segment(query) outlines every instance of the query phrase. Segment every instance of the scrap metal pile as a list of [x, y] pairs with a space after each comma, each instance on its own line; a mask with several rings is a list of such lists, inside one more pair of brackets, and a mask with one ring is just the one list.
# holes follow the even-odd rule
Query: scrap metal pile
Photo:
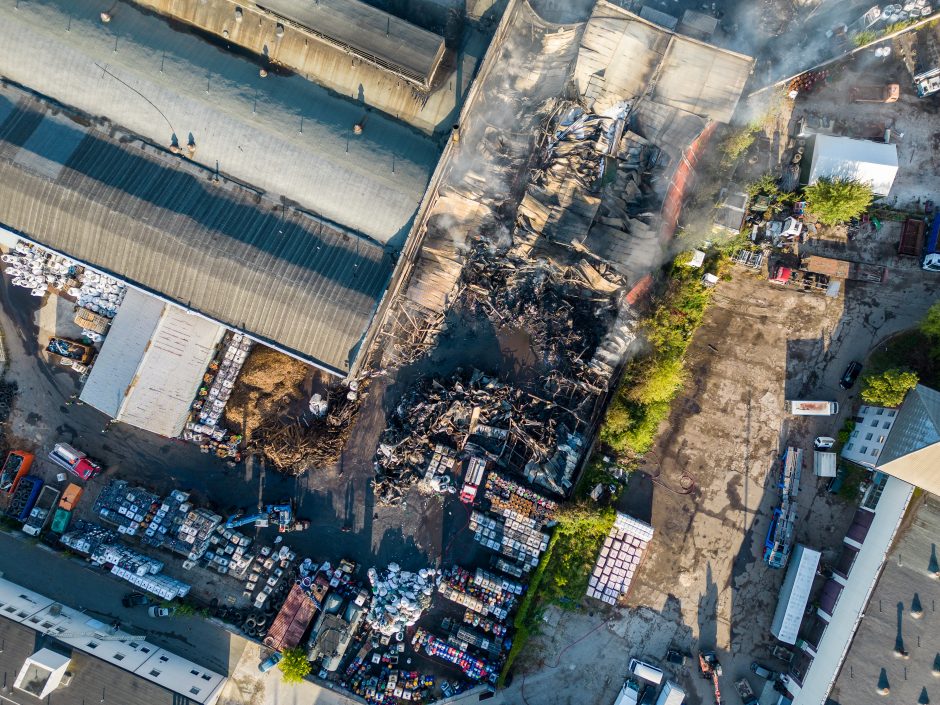
[[381, 438], [375, 461], [377, 475], [373, 482], [376, 497], [384, 504], [398, 503], [406, 489], [421, 479], [438, 443], [457, 443], [462, 452], [482, 454], [507, 470], [518, 473], [558, 494], [565, 494], [570, 487], [574, 470], [584, 440], [580, 434], [583, 424], [576, 414], [562, 405], [475, 370], [458, 372], [450, 378], [425, 378], [409, 389], [388, 419], [388, 425]]
[[357, 414], [365, 394], [363, 382], [345, 381], [332, 387], [327, 391], [326, 413], [318, 415], [323, 403], [311, 404], [311, 409], [318, 409], [313, 413], [302, 412], [296, 415], [272, 415], [266, 418], [254, 432], [249, 446], [250, 450], [261, 453], [278, 470], [287, 474], [298, 475], [313, 467], [326, 467], [336, 462], [347, 442], [353, 421]]

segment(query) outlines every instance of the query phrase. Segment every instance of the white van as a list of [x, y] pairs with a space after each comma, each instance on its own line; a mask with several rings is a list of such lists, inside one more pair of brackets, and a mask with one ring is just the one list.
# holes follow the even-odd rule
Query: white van
[[826, 416], [839, 414], [839, 403], [832, 401], [789, 400], [785, 400], [785, 410], [789, 413], [796, 415]]
[[634, 658], [629, 662], [629, 669], [630, 673], [648, 682], [658, 685], [661, 683], [664, 677], [664, 672], [658, 668]]

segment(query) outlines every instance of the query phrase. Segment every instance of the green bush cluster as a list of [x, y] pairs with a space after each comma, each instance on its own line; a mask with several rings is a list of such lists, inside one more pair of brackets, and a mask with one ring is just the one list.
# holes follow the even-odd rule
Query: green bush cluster
[[554, 602], [568, 609], [576, 606], [586, 593], [590, 573], [601, 547], [615, 520], [616, 512], [611, 508], [598, 510], [586, 505], [575, 505], [560, 510], [556, 518], [557, 523], [547, 548], [530, 581], [529, 586], [514, 619], [515, 632], [512, 646], [500, 676], [501, 686], [518, 655], [532, 636], [537, 633], [539, 618], [544, 608]]
[[908, 391], [912, 390], [918, 383], [918, 375], [912, 371], [896, 367], [888, 369], [880, 373], [868, 374], [863, 377], [862, 383], [861, 398], [865, 403], [877, 406], [890, 407], [896, 407], [901, 404]]
[[281, 672], [283, 682], [290, 684], [296, 684], [302, 682], [311, 671], [311, 665], [307, 657], [307, 652], [302, 648], [299, 647], [283, 650], [281, 659], [278, 664], [278, 667]]
[[874, 200], [874, 195], [870, 186], [855, 180], [820, 178], [817, 182], [807, 187], [804, 191], [807, 208], [823, 225], [832, 225], [848, 221], [863, 214]]
[[628, 364], [620, 387], [612, 400], [600, 433], [600, 440], [619, 454], [642, 454], [649, 450], [655, 438], [659, 426], [668, 416], [671, 402], [682, 388], [687, 378], [684, 356], [692, 337], [702, 321], [712, 290], [700, 284], [701, 271], [673, 263], [666, 289], [653, 314], [644, 324], [645, 333], [652, 348], [649, 354]]

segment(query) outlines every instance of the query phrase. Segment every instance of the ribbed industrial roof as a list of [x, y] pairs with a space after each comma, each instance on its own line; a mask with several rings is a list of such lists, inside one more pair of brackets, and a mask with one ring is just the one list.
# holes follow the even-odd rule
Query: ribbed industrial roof
[[[297, 75], [271, 75], [261, 79], [257, 63], [212, 45], [191, 32], [178, 30], [153, 13], [145, 12], [130, 3], [102, 3], [95, 0], [32, 0], [4, 7], [0, 48], [0, 74], [37, 92], [166, 146], [174, 132], [184, 149], [192, 134], [198, 162], [277, 196], [283, 196], [335, 222], [382, 242], [407, 233], [440, 152], [437, 144], [410, 128], [370, 111], [362, 135], [355, 135], [352, 128], [367, 116], [365, 105], [335, 94]], [[112, 5], [112, 21], [104, 25], [98, 15]]]
[[255, 4], [262, 9], [294, 22], [326, 40], [353, 51], [372, 62], [397, 72], [423, 85], [428, 85], [444, 52], [444, 39], [437, 35], [357, 0], [256, 0]]
[[108, 137], [65, 112], [53, 117], [47, 105], [9, 86], [0, 88], [0, 223], [37, 242], [224, 323], [243, 330], [286, 351], [336, 371], [346, 371], [390, 276], [392, 262], [379, 245], [254, 193], [184, 160], [120, 133]]

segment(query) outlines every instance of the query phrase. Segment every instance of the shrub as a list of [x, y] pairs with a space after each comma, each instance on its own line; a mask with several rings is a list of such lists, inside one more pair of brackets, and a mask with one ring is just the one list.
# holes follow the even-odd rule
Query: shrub
[[753, 125], [747, 125], [742, 127], [736, 128], [724, 139], [720, 146], [722, 154], [721, 164], [725, 167], [729, 167], [735, 164], [747, 151], [752, 145], [756, 138], [758, 130]]
[[807, 187], [804, 192], [808, 210], [817, 217], [820, 222], [826, 225], [832, 225], [850, 220], [864, 213], [871, 204], [874, 198], [871, 187], [856, 180], [821, 178], [815, 183]]
[[282, 651], [282, 657], [277, 666], [281, 670], [283, 682], [290, 684], [296, 684], [302, 682], [311, 671], [311, 667], [305, 649], [299, 648], [286, 649]]
[[891, 368], [881, 373], [866, 375], [863, 379], [861, 395], [862, 400], [868, 404], [887, 407], [898, 407], [902, 402], [906, 394], [918, 384], [918, 377], [916, 373], [899, 368]]

